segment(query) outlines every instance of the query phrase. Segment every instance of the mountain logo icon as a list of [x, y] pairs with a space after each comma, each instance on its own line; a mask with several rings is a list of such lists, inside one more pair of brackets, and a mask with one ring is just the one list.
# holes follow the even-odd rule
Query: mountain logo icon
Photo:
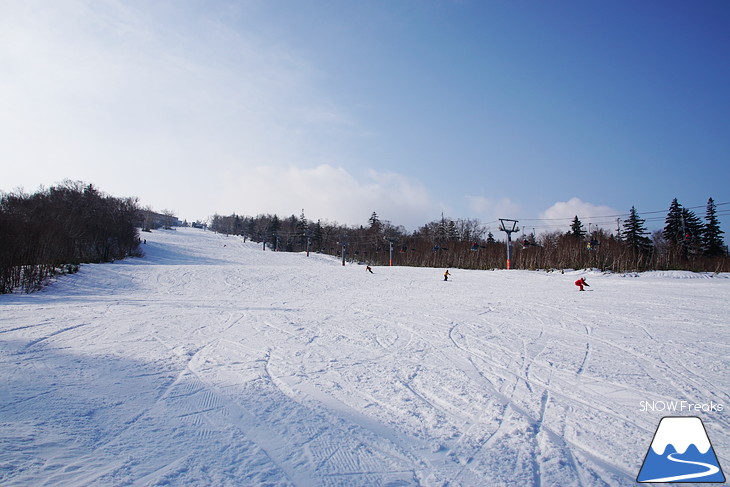
[[678, 483], [687, 482], [710, 483], [722, 483], [726, 480], [704, 427], [702, 420], [698, 417], [664, 417], [660, 421], [637, 478], [638, 483]]

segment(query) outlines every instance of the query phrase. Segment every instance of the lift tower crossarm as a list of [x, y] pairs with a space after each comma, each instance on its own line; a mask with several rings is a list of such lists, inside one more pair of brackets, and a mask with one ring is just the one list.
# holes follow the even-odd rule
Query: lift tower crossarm
[[511, 269], [512, 251], [512, 245], [511, 234], [515, 232], [519, 231], [519, 229], [516, 225], [518, 222], [518, 220], [506, 219], [500, 218], [500, 230], [505, 232], [507, 235], [507, 270]]

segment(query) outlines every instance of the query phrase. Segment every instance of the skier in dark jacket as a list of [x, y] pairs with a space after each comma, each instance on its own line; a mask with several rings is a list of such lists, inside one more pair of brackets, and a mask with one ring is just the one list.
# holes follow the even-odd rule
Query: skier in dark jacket
[[444, 281], [448, 281], [448, 277], [450, 274], [448, 270], [446, 270], [446, 272], [444, 274]]
[[587, 283], [585, 279], [586, 278], [582, 278], [576, 281], [575, 280], [575, 285], [578, 286], [580, 291], [584, 291], [584, 286], [589, 287], [590, 287]]

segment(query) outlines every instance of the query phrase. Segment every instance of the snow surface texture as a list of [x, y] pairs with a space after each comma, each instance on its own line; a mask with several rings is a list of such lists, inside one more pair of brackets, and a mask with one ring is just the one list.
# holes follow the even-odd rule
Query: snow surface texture
[[[679, 273], [604, 275], [598, 272], [451, 271], [451, 280], [443, 282], [444, 269], [376, 267], [371, 275], [360, 265], [344, 266], [332, 257], [262, 251], [261, 245], [196, 229], [147, 233], [146, 257], [112, 264], [83, 266], [79, 273], [61, 278], [38, 294], [0, 296], [0, 484], [4, 486], [162, 486], [291, 485], [302, 486], [633, 486], [661, 416], [701, 415], [721, 465], [730, 465], [729, 423], [724, 412], [642, 412], [642, 401], [730, 404], [728, 397], [728, 321], [730, 317], [730, 277]], [[592, 292], [579, 292], [572, 282], [585, 275]]]

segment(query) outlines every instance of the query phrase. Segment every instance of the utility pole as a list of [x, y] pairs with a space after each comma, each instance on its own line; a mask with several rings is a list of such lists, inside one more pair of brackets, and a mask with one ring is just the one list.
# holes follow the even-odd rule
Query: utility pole
[[[518, 222], [517, 220], [505, 219], [500, 218], [500, 230], [503, 231], [507, 234], [507, 270], [511, 269], [512, 245], [511, 234], [520, 230], [516, 225]], [[510, 228], [509, 223], [512, 223]]]

